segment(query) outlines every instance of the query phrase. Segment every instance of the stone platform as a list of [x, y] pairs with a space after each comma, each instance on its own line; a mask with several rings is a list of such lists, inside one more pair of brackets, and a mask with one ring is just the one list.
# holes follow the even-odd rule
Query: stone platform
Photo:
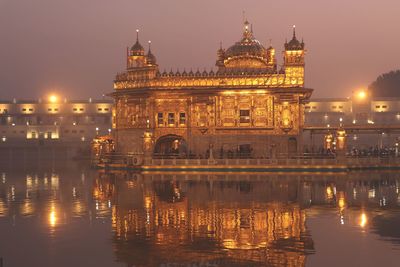
[[257, 173], [266, 173], [270, 172], [279, 173], [288, 173], [292, 172], [301, 173], [316, 173], [320, 172], [324, 173], [331, 172], [335, 173], [340, 172], [346, 172], [364, 170], [396, 170], [400, 169], [400, 158], [338, 158], [332, 158], [286, 159], [146, 159], [142, 160], [130, 157], [122, 159], [113, 159], [104, 161], [96, 164], [95, 166], [102, 169], [119, 169], [132, 170], [145, 173], [186, 172], [213, 172], [211, 173], [220, 172], [246, 173], [250, 172]]

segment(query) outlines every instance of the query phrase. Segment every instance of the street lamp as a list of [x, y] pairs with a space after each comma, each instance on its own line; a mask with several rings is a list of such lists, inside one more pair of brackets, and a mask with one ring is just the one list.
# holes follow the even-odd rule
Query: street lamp
[[55, 95], [53, 94], [49, 96], [49, 102], [52, 103], [56, 103], [58, 101], [58, 97]]
[[367, 94], [365, 90], [361, 90], [359, 91], [358, 91], [356, 95], [359, 100], [362, 100], [366, 98], [367, 96]]

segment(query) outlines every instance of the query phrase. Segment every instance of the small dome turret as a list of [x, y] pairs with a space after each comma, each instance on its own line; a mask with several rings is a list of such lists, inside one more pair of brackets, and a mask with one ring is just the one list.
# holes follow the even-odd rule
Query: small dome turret
[[290, 40], [288, 44], [288, 42], [285, 43], [285, 50], [289, 51], [304, 50], [304, 46], [305, 46], [303, 41], [301, 42], [297, 39], [296, 34], [295, 24], [293, 27], [293, 35], [292, 40]]
[[146, 54], [147, 60], [147, 64], [150, 65], [156, 65], [156, 57], [155, 57], [153, 53], [152, 55], [151, 48], [151, 42], [150, 40], [148, 41], [149, 45], [149, 49], [147, 55]]
[[134, 45], [130, 48], [130, 54], [133, 56], [144, 56], [144, 49], [142, 45], [140, 44], [139, 39], [139, 31], [138, 29], [136, 30], [137, 36], [136, 41]]

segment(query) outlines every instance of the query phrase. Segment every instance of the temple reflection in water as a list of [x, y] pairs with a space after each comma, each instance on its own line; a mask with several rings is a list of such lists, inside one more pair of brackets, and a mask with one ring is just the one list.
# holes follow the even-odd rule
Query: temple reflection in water
[[[77, 229], [91, 230], [94, 225], [106, 225], [112, 232], [92, 232], [98, 235], [106, 235], [115, 260], [129, 266], [283, 266], [309, 266], [310, 253], [321, 253], [321, 232], [317, 231], [315, 222], [321, 223], [321, 217], [329, 226], [316, 226], [325, 231], [336, 231], [333, 226], [344, 227], [359, 237], [368, 235], [370, 242], [400, 243], [398, 225], [400, 218], [400, 176], [396, 173], [352, 173], [345, 175], [264, 175], [206, 175], [202, 174], [168, 175], [140, 175], [124, 172], [82, 172], [72, 169], [60, 174], [56, 172], [38, 172], [0, 173], [0, 222], [4, 226], [10, 224], [12, 229], [25, 229], [23, 221], [28, 221], [29, 229], [41, 232], [40, 236], [59, 241], [69, 240], [71, 235], [83, 235]], [[10, 245], [17, 241], [9, 239]]]
[[[311, 176], [277, 176], [268, 178], [256, 175], [229, 175], [229, 181], [226, 175], [154, 175], [143, 176], [125, 173], [101, 174], [95, 182], [94, 194], [100, 202], [111, 201], [115, 252], [119, 261], [127, 263], [127, 266], [162, 266], [167, 263], [173, 266], [185, 266], [189, 263], [216, 266], [255, 266], [259, 265], [278, 266], [305, 266], [307, 254], [314, 252], [314, 244], [306, 225], [306, 215], [310, 206], [327, 207], [335, 207], [338, 212], [338, 220], [364, 227], [368, 219], [367, 213], [346, 209], [350, 206], [360, 207], [369, 205], [379, 207], [388, 206], [397, 207], [399, 203], [398, 180], [385, 179], [379, 180], [371, 180], [361, 177], [357, 180], [348, 180], [343, 177], [331, 177], [315, 179]], [[313, 212], [319, 212], [317, 207]]]

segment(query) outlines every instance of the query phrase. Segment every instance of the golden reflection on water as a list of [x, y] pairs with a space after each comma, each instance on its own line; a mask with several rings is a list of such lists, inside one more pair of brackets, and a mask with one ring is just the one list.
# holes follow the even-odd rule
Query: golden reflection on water
[[359, 221], [359, 223], [360, 227], [364, 228], [367, 224], [368, 223], [368, 219], [366, 213], [363, 212], [360, 216]]
[[50, 210], [48, 217], [49, 226], [52, 228], [55, 228], [57, 224], [58, 217], [57, 216], [56, 210], [54, 204], [52, 204]]
[[6, 217], [8, 215], [8, 211], [7, 206], [4, 202], [4, 201], [0, 199], [0, 217]]
[[100, 172], [93, 178], [93, 183], [85, 187], [85, 175], [78, 176], [75, 180], [64, 179], [56, 173], [24, 175], [19, 179], [10, 179], [3, 173], [0, 185], [0, 218], [25, 217], [38, 218], [43, 229], [53, 239], [63, 239], [62, 232], [68, 224], [75, 224], [74, 218], [90, 218], [90, 223], [95, 219], [110, 224], [112, 231], [112, 246], [117, 260], [129, 266], [158, 266], [169, 263], [179, 265], [200, 260], [219, 266], [233, 266], [237, 263], [247, 266], [257, 265], [298, 267], [305, 266], [307, 255], [314, 252], [313, 238], [307, 227], [307, 220], [317, 207], [331, 210], [336, 223], [352, 227], [360, 232], [367, 233], [373, 225], [373, 215], [370, 209], [379, 209], [386, 210], [390, 207], [398, 207], [400, 197], [398, 188], [398, 180], [386, 180], [379, 178], [374, 180], [350, 179], [342, 180], [334, 178], [309, 177], [261, 176], [254, 177], [246, 176], [203, 175], [198, 177], [165, 175], [144, 176], [113, 172], [105, 174]]

